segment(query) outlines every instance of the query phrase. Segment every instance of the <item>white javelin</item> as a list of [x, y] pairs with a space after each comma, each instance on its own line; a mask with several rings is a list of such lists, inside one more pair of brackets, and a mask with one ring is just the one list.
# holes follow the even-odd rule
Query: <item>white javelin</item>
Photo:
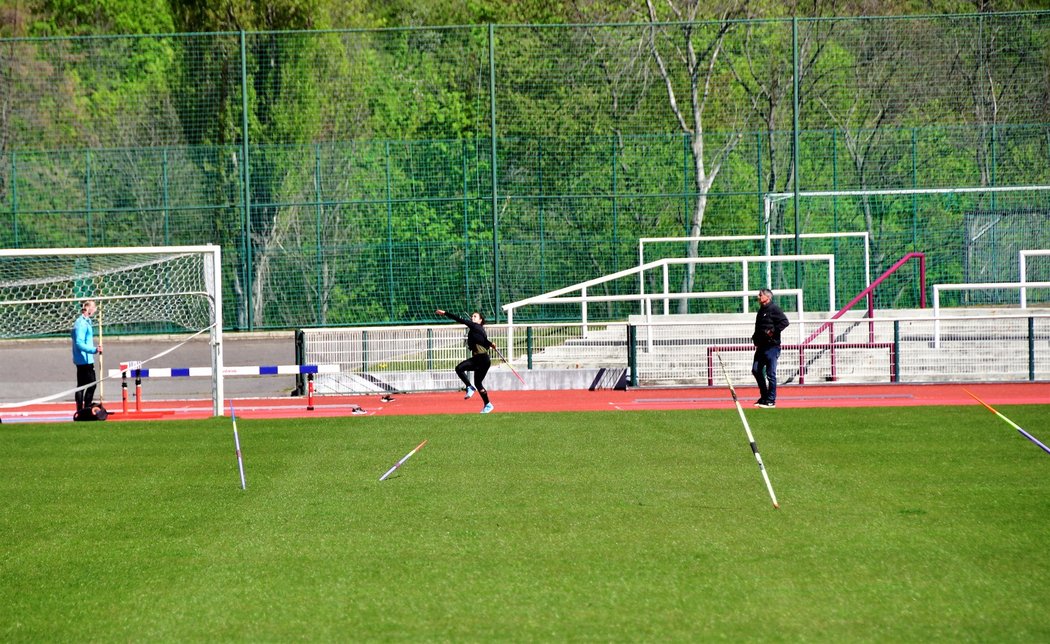
[[758, 450], [750, 428], [732, 383], [720, 354], [716, 353], [726, 381], [729, 386], [733, 400], [743, 423], [751, 449], [754, 454], [764, 481], [772, 501], [773, 507], [778, 510], [779, 505], [761, 457]]

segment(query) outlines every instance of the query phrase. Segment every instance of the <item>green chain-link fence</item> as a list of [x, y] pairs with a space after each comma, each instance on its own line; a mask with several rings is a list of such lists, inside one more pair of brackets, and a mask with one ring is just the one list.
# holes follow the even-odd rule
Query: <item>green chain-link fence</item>
[[[636, 265], [639, 237], [762, 234], [766, 193], [1050, 184], [1050, 12], [943, 17], [740, 21], [727, 23], [465, 27], [401, 30], [204, 34], [94, 38], [0, 40], [0, 246], [17, 247], [222, 244], [228, 329], [421, 322], [434, 319], [434, 308], [498, 313], [499, 305]], [[784, 200], [771, 214], [771, 233], [868, 231], [876, 275], [908, 251], [927, 252], [934, 282], [1016, 278], [1017, 249], [1050, 247], [1050, 195], [1037, 190], [1015, 194], [799, 198]], [[837, 282], [844, 298], [862, 287], [861, 261], [842, 244], [795, 239], [779, 243], [784, 252], [841, 253]], [[723, 291], [736, 278], [714, 268], [672, 276], [677, 287]], [[824, 277], [785, 269], [773, 286], [804, 286], [819, 306]], [[885, 306], [915, 306], [918, 294], [904, 282], [879, 302]], [[700, 243], [697, 255], [753, 253], [743, 245]], [[654, 247], [647, 259], [693, 253], [685, 242]], [[616, 319], [634, 310], [631, 305], [609, 304], [590, 316]], [[710, 310], [720, 303], [697, 300], [690, 311]], [[530, 315], [557, 318], [559, 311], [536, 309]]]

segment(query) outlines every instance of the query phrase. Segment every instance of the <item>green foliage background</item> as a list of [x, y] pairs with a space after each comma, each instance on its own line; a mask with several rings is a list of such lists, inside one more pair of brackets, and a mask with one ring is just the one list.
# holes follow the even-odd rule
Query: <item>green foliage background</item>
[[[980, 6], [981, 14], [846, 18], [855, 8], [846, 3], [797, 7], [794, 21], [785, 7], [748, 3], [647, 5], [643, 3], [337, 3], [318, 0], [262, 2], [104, 1], [19, 3], [2, 13], [0, 55], [0, 246], [12, 248], [218, 243], [224, 248], [226, 327], [244, 329], [431, 321], [436, 308], [485, 311], [494, 319], [508, 302], [634, 266], [640, 237], [765, 233], [763, 196], [769, 192], [1050, 185], [1050, 12], [992, 13], [1024, 6]], [[1049, 247], [1050, 207], [1046, 190], [1007, 194], [838, 198], [786, 200], [771, 213], [771, 233], [868, 231], [875, 276], [909, 251], [926, 252], [931, 282], [1016, 280], [1017, 249]], [[857, 247], [836, 242], [788, 240], [774, 251], [837, 254], [837, 301], [848, 301], [865, 283]], [[647, 249], [647, 258], [759, 253], [757, 244], [674, 243]], [[671, 277], [684, 290], [732, 290], [740, 286], [738, 270], [716, 266]], [[815, 311], [826, 298], [826, 274], [780, 267], [772, 287], [802, 287]], [[920, 289], [911, 274], [891, 280], [877, 295], [879, 307], [915, 307]], [[624, 303], [592, 308], [593, 318], [621, 319], [637, 305]], [[519, 313], [520, 320], [559, 318], [567, 312], [535, 309]], [[604, 285], [605, 295], [635, 292], [634, 279]], [[697, 300], [686, 311], [718, 310], [728, 304]], [[1050, 266], [1035, 266], [1029, 280], [1049, 279]]]

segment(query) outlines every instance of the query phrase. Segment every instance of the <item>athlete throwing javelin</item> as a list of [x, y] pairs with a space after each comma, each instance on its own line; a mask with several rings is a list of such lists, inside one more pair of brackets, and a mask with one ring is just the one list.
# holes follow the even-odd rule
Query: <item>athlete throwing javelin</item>
[[[484, 385], [484, 379], [491, 366], [491, 361], [488, 351], [496, 346], [488, 340], [484, 327], [485, 319], [479, 312], [473, 312], [469, 321], [454, 314], [438, 309], [437, 315], [447, 317], [467, 327], [468, 331], [466, 343], [471, 352], [471, 357], [459, 363], [455, 368], [456, 373], [466, 386], [465, 399], [470, 399], [476, 391], [485, 403], [480, 413], [485, 414], [490, 413], [494, 409]], [[472, 385], [467, 375], [468, 371], [474, 371], [474, 384]]]

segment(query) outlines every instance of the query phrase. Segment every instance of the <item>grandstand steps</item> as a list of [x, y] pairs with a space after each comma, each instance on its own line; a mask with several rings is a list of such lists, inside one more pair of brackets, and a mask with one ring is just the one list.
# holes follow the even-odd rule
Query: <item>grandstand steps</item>
[[577, 369], [582, 367], [595, 368], [622, 367], [626, 365], [627, 345], [625, 327], [621, 324], [588, 330], [587, 337], [569, 339], [560, 344], [535, 351], [532, 356], [532, 368]]
[[[951, 318], [969, 318], [977, 316], [1018, 316], [1018, 309], [994, 308], [940, 310], [940, 347], [935, 347], [932, 309], [876, 311], [873, 324], [864, 311], [848, 312], [811, 339], [805, 351], [805, 382], [871, 383], [891, 381], [893, 359], [892, 346], [900, 350], [897, 358], [901, 382], [978, 381], [1028, 379], [1029, 340], [1024, 318], [1010, 323], [967, 320], [952, 322]], [[639, 343], [646, 348], [639, 357], [639, 384], [687, 384], [687, 373], [709, 374], [708, 355], [710, 347], [728, 347], [720, 353], [730, 363], [733, 377], [750, 384], [751, 336], [754, 317], [752, 313], [653, 317], [654, 323], [663, 322], [646, 333], [644, 325], [638, 328]], [[800, 352], [796, 346], [812, 336], [832, 314], [823, 312], [807, 313], [800, 328], [797, 314], [788, 313], [792, 325], [784, 334], [784, 347], [779, 370], [782, 382], [798, 382]], [[1048, 358], [1037, 359], [1036, 379], [1050, 377]], [[1035, 337], [1036, 350], [1046, 354], [1050, 348], [1050, 337]], [[632, 324], [645, 325], [644, 316], [631, 316]], [[818, 348], [833, 342], [836, 346], [834, 361], [829, 348]], [[1032, 314], [1045, 314], [1045, 309], [1035, 309]], [[646, 372], [657, 372], [653, 378], [645, 378]], [[900, 321], [896, 333], [892, 321]], [[712, 382], [720, 385], [720, 374]]]

